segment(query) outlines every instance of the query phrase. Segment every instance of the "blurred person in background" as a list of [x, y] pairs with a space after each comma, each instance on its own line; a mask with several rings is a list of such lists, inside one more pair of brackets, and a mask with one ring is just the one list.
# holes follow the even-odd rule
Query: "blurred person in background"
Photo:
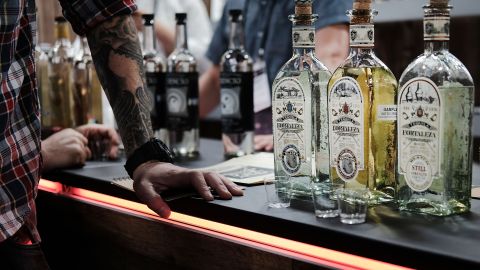
[[[219, 103], [220, 91], [220, 61], [223, 54], [227, 49], [229, 40], [228, 21], [228, 10], [233, 9], [242, 9], [244, 15], [245, 49], [255, 62], [254, 67], [255, 77], [254, 82], [255, 132], [255, 150], [260, 151], [272, 151], [273, 145], [271, 103], [271, 86], [279, 70], [292, 56], [292, 45], [291, 34], [292, 24], [288, 16], [294, 13], [294, 0], [228, 0], [225, 5], [222, 17], [219, 21], [206, 55], [213, 64], [200, 78], [200, 117], [205, 117], [212, 112]], [[332, 72], [347, 57], [349, 48], [348, 18], [345, 14], [352, 5], [352, 0], [314, 0], [313, 5], [313, 13], [320, 15], [315, 24], [316, 34], [315, 39], [317, 56]]]

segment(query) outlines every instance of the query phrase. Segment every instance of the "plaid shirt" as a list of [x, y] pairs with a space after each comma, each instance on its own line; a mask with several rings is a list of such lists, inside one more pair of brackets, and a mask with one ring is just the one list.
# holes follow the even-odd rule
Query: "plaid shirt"
[[[40, 240], [36, 227], [35, 205], [34, 200], [37, 193], [37, 186], [40, 175], [41, 162], [40, 149], [40, 116], [38, 92], [35, 75], [34, 53], [36, 29], [35, 10], [35, 0], [1, 0], [0, 15], [0, 119], [0, 242], [12, 236], [25, 224], [36, 242]], [[136, 8], [133, 0], [60, 0], [65, 17], [70, 21], [75, 32], [82, 35], [103, 21], [113, 16], [133, 13]]]

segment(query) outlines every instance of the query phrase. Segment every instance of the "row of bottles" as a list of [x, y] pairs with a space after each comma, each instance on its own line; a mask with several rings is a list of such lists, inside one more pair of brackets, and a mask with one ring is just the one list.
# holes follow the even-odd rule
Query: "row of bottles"
[[89, 123], [103, 123], [102, 100], [102, 89], [95, 70], [88, 44], [85, 38], [81, 39], [80, 48], [78, 52], [74, 53], [70, 39], [70, 34], [67, 22], [62, 16], [55, 19], [55, 34], [56, 40], [50, 51], [48, 48], [40, 48], [37, 53], [37, 63], [38, 85], [41, 97], [42, 119], [42, 129], [47, 132], [65, 128], [73, 127]]
[[472, 152], [471, 130], [473, 107], [473, 80], [463, 64], [448, 51], [450, 8], [447, 0], [431, 0], [425, 8], [424, 30], [425, 52], [406, 68], [398, 83], [391, 71], [374, 53], [374, 33], [373, 18], [377, 12], [371, 9], [371, 0], [354, 0], [353, 9], [347, 13], [351, 17], [350, 32], [350, 54], [344, 62], [331, 76], [326, 69], [314, 56], [314, 32], [313, 23], [316, 17], [311, 10], [313, 0], [296, 0], [295, 15], [290, 16], [294, 24], [292, 34], [294, 55], [282, 68], [274, 81], [272, 101], [274, 136], [275, 175], [289, 175], [294, 178], [293, 195], [299, 198], [310, 196], [309, 181], [323, 182], [327, 188], [333, 183], [340, 183], [346, 188], [368, 187], [371, 191], [371, 204], [395, 202], [399, 209], [442, 216], [468, 211], [470, 207]]
[[[176, 13], [176, 48], [168, 57], [166, 65], [156, 48], [156, 39], [154, 29], [154, 16], [150, 14], [144, 14], [143, 51], [147, 86], [152, 96], [153, 104], [151, 113], [152, 125], [156, 137], [167, 143], [179, 159], [197, 158], [199, 151], [199, 120], [198, 111], [199, 97], [197, 64], [195, 59], [188, 49], [186, 26], [186, 13]], [[225, 149], [225, 157], [229, 158], [253, 153], [253, 132], [254, 126], [253, 103], [253, 64], [251, 58], [244, 50], [242, 15], [240, 10], [230, 10], [230, 25], [231, 33], [228, 51], [223, 55], [221, 65], [221, 80], [222, 122], [223, 138]]]

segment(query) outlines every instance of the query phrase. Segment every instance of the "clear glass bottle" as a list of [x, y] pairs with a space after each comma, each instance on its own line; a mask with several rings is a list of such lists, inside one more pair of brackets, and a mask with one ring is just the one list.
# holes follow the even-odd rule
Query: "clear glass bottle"
[[50, 58], [49, 72], [50, 84], [51, 86], [50, 99], [52, 110], [52, 129], [75, 127], [73, 94], [72, 87], [72, 73], [73, 61], [72, 48], [70, 40], [70, 35], [68, 25], [66, 19], [62, 17], [56, 17], [55, 20], [55, 28], [54, 28], [56, 40], [53, 47]]
[[474, 86], [472, 78], [465, 66], [454, 56], [448, 50], [449, 39], [450, 7], [447, 0], [431, 0], [429, 5], [425, 6], [424, 29], [425, 52], [412, 62], [403, 73], [400, 79], [401, 90], [398, 96], [398, 182], [398, 190], [397, 199], [400, 210], [405, 210], [442, 216], [469, 211], [470, 204], [472, 177], [472, 120], [474, 101]]
[[37, 45], [35, 49], [36, 61], [36, 72], [38, 80], [38, 86], [40, 98], [41, 112], [41, 120], [42, 130], [43, 134], [48, 134], [51, 132], [52, 122], [52, 117], [50, 97], [50, 88], [51, 90], [49, 75], [48, 77], [49, 61], [49, 56], [51, 48], [50, 44], [44, 43], [43, 44]]
[[315, 34], [314, 23], [317, 18], [317, 14], [312, 14], [312, 1], [298, 0], [295, 3], [295, 14], [289, 17], [293, 24], [292, 34], [293, 46], [293, 56], [281, 69], [273, 82], [272, 109], [273, 122], [275, 176], [290, 175], [293, 180], [292, 194], [295, 198], [311, 200], [311, 190], [310, 185], [311, 181], [328, 181], [328, 158], [327, 91], [326, 86], [331, 75], [328, 69], [315, 57]]
[[243, 16], [241, 10], [234, 9], [229, 11], [230, 17], [230, 36], [228, 50], [224, 53], [220, 64], [221, 74], [220, 78], [221, 92], [222, 136], [225, 158], [231, 158], [254, 153], [254, 134], [253, 67], [253, 61], [244, 48]]
[[351, 17], [350, 32], [350, 53], [346, 60], [333, 74], [328, 86], [330, 165], [330, 173], [333, 182], [344, 184], [345, 188], [356, 188], [367, 187], [372, 191], [370, 204], [375, 204], [393, 201], [395, 196], [396, 128], [396, 99], [398, 83], [391, 71], [374, 53], [374, 32], [373, 17], [378, 13], [371, 9], [371, 1], [355, 0], [353, 4], [353, 9], [347, 14]]
[[199, 123], [198, 100], [198, 79], [197, 64], [196, 60], [188, 49], [186, 21], [187, 17], [186, 13], [176, 13], [176, 48], [168, 58], [166, 86], [168, 115], [168, 127], [170, 138], [170, 146], [178, 159], [185, 158], [196, 158], [199, 154]]
[[169, 136], [167, 128], [167, 111], [165, 87], [166, 67], [165, 59], [159, 53], [156, 46], [156, 37], [154, 29], [154, 14], [143, 14], [142, 16], [144, 24], [143, 33], [143, 49], [142, 47], [147, 89], [148, 88], [152, 98], [152, 104], [151, 119], [154, 136], [161, 140], [166, 144], [169, 145]]
[[74, 92], [74, 104], [75, 124], [80, 125], [90, 123], [102, 123], [102, 88], [98, 78], [96, 72], [91, 53], [88, 44], [87, 39], [84, 37], [80, 39], [80, 48], [77, 54], [74, 58], [73, 76]]

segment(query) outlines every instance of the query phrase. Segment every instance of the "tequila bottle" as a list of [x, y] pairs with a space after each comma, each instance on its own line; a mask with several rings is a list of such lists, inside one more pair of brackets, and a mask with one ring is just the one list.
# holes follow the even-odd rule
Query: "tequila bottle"
[[143, 14], [142, 17], [144, 21], [143, 36], [143, 56], [145, 69], [146, 85], [151, 95], [152, 104], [151, 117], [152, 126], [155, 137], [161, 140], [168, 145], [169, 143], [169, 136], [167, 128], [167, 111], [165, 87], [166, 65], [163, 57], [159, 53], [156, 46], [156, 36], [154, 30], [154, 14]]
[[405, 210], [442, 216], [469, 211], [470, 204], [472, 177], [472, 137], [471, 133], [474, 96], [474, 86], [472, 78], [463, 64], [448, 51], [450, 12], [451, 8], [448, 4], [448, 0], [432, 0], [425, 6], [424, 29], [425, 51], [407, 67], [400, 79], [401, 90], [398, 96], [398, 192], [397, 197], [400, 210]]
[[354, 0], [353, 9], [348, 13], [351, 19], [350, 32], [350, 53], [347, 59], [333, 74], [328, 86], [330, 166], [332, 182], [343, 183], [346, 188], [368, 187], [371, 191], [371, 204], [393, 201], [395, 196], [396, 130], [396, 110], [397, 80], [386, 65], [374, 55], [374, 32], [373, 17], [377, 12], [371, 9], [371, 0]]
[[254, 133], [253, 82], [253, 62], [250, 56], [246, 52], [244, 48], [244, 39], [242, 10], [230, 10], [230, 34], [229, 47], [223, 56], [220, 64], [221, 72], [220, 82], [221, 86], [222, 137], [224, 148], [224, 153], [226, 158], [230, 158], [254, 153], [254, 147], [253, 141]]
[[52, 108], [52, 120], [51, 118], [52, 129], [62, 128], [66, 128], [75, 126], [73, 97], [72, 84], [72, 74], [73, 60], [69, 29], [66, 19], [62, 17], [56, 17], [54, 30], [56, 38], [52, 51], [50, 59], [49, 71], [50, 85], [51, 85], [50, 100]]
[[289, 17], [293, 24], [292, 34], [293, 46], [293, 56], [281, 69], [273, 82], [272, 109], [273, 124], [275, 172], [275, 176], [290, 175], [293, 180], [292, 195], [296, 198], [311, 199], [310, 181], [328, 181], [328, 146], [327, 97], [327, 84], [331, 74], [328, 70], [315, 56], [315, 34], [314, 23], [317, 18], [317, 14], [312, 14], [312, 1], [298, 0], [295, 3], [295, 14]]
[[195, 59], [188, 49], [187, 40], [186, 21], [187, 17], [186, 13], [176, 13], [176, 48], [168, 58], [166, 85], [167, 104], [168, 116], [167, 120], [170, 140], [170, 145], [177, 158], [194, 158], [198, 156], [199, 152], [199, 123], [198, 100], [198, 79], [197, 64]]
[[40, 98], [41, 111], [41, 115], [42, 135], [48, 134], [51, 132], [52, 122], [52, 115], [50, 101], [50, 80], [48, 75], [49, 63], [49, 53], [51, 49], [50, 44], [41, 44], [36, 46], [35, 52], [36, 58], [36, 70], [38, 82], [38, 86]]
[[90, 123], [102, 123], [102, 90], [101, 85], [97, 76], [90, 50], [88, 45], [87, 38], [81, 38], [80, 49], [74, 60], [73, 74], [74, 104], [75, 125], [80, 125]]

